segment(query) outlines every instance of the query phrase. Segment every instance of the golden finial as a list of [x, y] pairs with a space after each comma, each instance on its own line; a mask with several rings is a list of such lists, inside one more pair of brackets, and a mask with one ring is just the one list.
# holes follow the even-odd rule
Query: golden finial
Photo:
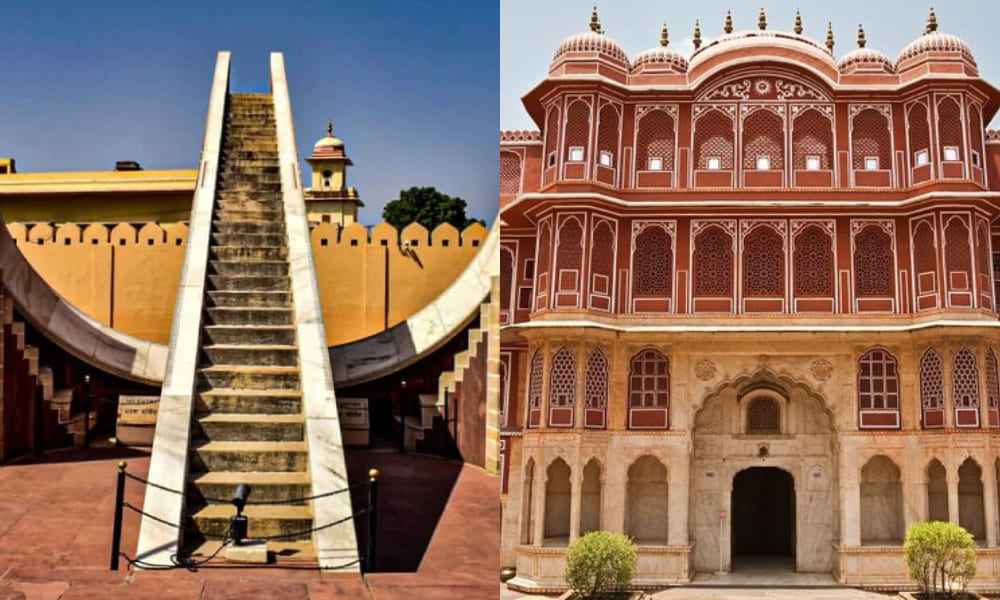
[[828, 29], [826, 37], [826, 46], [829, 52], [832, 54], [834, 50], [834, 36], [832, 26], [832, 22], [828, 22]]
[[603, 29], [602, 29], [596, 6], [594, 6], [590, 18], [590, 22], [589, 26], [591, 31], [599, 34], [603, 34]]
[[701, 35], [700, 25], [698, 20], [696, 20], [693, 38], [692, 42], [696, 50], [700, 48], [702, 42]]
[[766, 30], [767, 24], [765, 12], [763, 8], [761, 8], [759, 13], [758, 20], [758, 28], [761, 30]]
[[929, 13], [925, 29], [924, 35], [936, 32], [938, 28], [937, 18], [933, 7], [931, 7]]
[[669, 44], [669, 37], [668, 30], [666, 22], [664, 22], [661, 29], [660, 38], [660, 47], [667, 47]]
[[380, 475], [380, 473], [378, 469], [373, 468], [369, 470], [369, 475], [370, 479], [377, 479]]
[[328, 119], [327, 129], [326, 130], [329, 137], [333, 137], [333, 128], [332, 119]]
[[733, 23], [731, 13], [732, 12], [727, 10], [727, 12], [724, 23], [724, 32], [727, 34], [731, 34], [733, 31]]
[[796, 12], [794, 24], [794, 31], [797, 35], [801, 35], [803, 31], [803, 28], [801, 16], [799, 11], [797, 8]]
[[866, 44], [866, 39], [863, 27], [860, 23], [858, 29], [857, 43], [859, 48], [864, 48]]

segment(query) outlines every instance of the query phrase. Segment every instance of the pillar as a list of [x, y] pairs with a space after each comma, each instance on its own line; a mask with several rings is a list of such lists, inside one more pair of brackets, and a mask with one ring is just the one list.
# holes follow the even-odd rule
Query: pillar
[[675, 451], [669, 464], [670, 468], [668, 475], [669, 488], [668, 527], [668, 544], [672, 546], [684, 546], [688, 544], [689, 503], [690, 495], [690, 454], [682, 451]]
[[532, 496], [534, 521], [534, 525], [532, 535], [532, 545], [537, 547], [542, 546], [544, 535], [546, 491], [548, 479], [547, 466], [543, 461], [536, 461], [533, 482], [534, 490]]
[[571, 543], [580, 535], [580, 520], [582, 497], [582, 489], [583, 477], [578, 454], [576, 464], [577, 468], [573, 469], [570, 476], [571, 492], [570, 522], [569, 543]]
[[607, 483], [603, 486], [602, 507], [602, 525], [610, 532], [625, 534], [625, 516], [627, 497], [627, 479], [628, 457], [620, 455], [620, 452], [608, 451], [608, 466], [605, 478]]
[[958, 482], [959, 478], [958, 473], [958, 465], [954, 464], [954, 461], [948, 461], [953, 463], [950, 468], [946, 472], [946, 478], [948, 497], [949, 521], [956, 524], [959, 524], [959, 505]]
[[902, 482], [904, 531], [911, 526], [924, 520], [923, 516], [927, 515], [927, 497], [925, 479], [921, 462], [923, 458], [920, 454], [916, 438], [910, 438], [908, 450], [905, 454], [903, 467], [901, 471]]
[[852, 448], [844, 448], [841, 453], [840, 466], [840, 472], [841, 540], [844, 547], [855, 547], [861, 545], [860, 528], [860, 488], [859, 484], [861, 464], [858, 459], [856, 450]]
[[998, 546], [998, 525], [998, 495], [996, 473], [996, 469], [994, 464], [985, 463], [982, 469], [983, 496], [985, 517], [986, 533], [986, 541], [987, 547], [994, 548]]

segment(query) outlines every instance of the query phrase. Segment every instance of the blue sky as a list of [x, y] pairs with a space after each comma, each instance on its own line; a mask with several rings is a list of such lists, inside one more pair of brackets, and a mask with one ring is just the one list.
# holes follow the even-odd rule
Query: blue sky
[[[835, 33], [835, 54], [838, 58], [856, 47], [857, 26], [863, 23], [869, 47], [882, 51], [894, 60], [903, 47], [922, 33], [929, 7], [935, 6], [940, 31], [958, 35], [970, 44], [979, 66], [981, 77], [1000, 87], [1000, 40], [994, 23], [995, 2], [954, 0], [925, 3], [908, 0], [802, 0], [795, 2], [780, 0], [664, 2], [660, 0], [596, 1], [604, 30], [631, 56], [658, 44], [661, 23], [667, 21], [672, 44], [691, 51], [690, 41], [696, 19], [700, 19], [703, 38], [708, 39], [721, 34], [726, 11], [731, 9], [736, 30], [755, 28], [759, 9], [765, 8], [769, 28], [791, 31], [796, 7], [800, 8], [806, 35], [825, 41], [827, 22], [832, 21]], [[538, 129], [522, 108], [520, 97], [545, 76], [554, 51], [563, 38], [587, 30], [590, 12], [595, 0], [502, 0], [500, 16], [500, 129]], [[993, 127], [1000, 127], [1000, 120], [994, 119]]]
[[216, 52], [233, 51], [231, 90], [238, 92], [268, 91], [268, 52], [284, 51], [300, 157], [307, 157], [330, 116], [355, 165], [349, 172], [349, 184], [357, 187], [367, 206], [360, 218], [368, 225], [380, 221], [382, 204], [412, 185], [429, 185], [467, 200], [470, 215], [493, 222], [498, 202], [497, 120], [498, 60], [497, 1], [464, 2], [457, 0], [267, 2], [253, 1], [54, 1], [0, 2], [0, 156], [15, 156], [19, 171], [105, 170], [121, 159], [137, 160], [147, 169], [194, 168], [197, 164]]

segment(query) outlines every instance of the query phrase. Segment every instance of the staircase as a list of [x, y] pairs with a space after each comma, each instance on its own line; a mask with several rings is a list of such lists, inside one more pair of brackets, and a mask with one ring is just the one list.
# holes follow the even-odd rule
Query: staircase
[[[187, 491], [188, 511], [200, 532], [225, 535], [234, 508], [226, 502], [240, 482], [253, 486], [250, 502], [278, 501], [311, 495], [294, 315], [289, 282], [288, 250], [284, 222], [273, 103], [270, 94], [229, 94], [210, 246], [197, 377], [197, 395], [194, 407]], [[312, 527], [312, 508], [308, 503], [247, 505], [250, 538], [307, 531]], [[309, 533], [285, 540], [309, 549]], [[187, 539], [186, 546], [195, 547], [204, 540]]]

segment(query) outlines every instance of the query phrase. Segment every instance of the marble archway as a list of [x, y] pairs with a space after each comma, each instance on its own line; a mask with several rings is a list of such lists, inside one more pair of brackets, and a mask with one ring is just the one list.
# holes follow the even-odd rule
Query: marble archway
[[[764, 369], [723, 383], [708, 394], [695, 414], [692, 434], [690, 516], [694, 544], [693, 561], [695, 570], [705, 572], [732, 570], [732, 498], [734, 479], [739, 472], [755, 467], [775, 467], [789, 473], [793, 481], [795, 514], [793, 523], [795, 570], [799, 572], [832, 572], [834, 564], [833, 543], [837, 536], [838, 510], [837, 462], [835, 458], [833, 418], [824, 399], [803, 382]], [[762, 416], [750, 412], [760, 405], [775, 413]], [[763, 419], [770, 424], [766, 429], [754, 428], [755, 420]]]

